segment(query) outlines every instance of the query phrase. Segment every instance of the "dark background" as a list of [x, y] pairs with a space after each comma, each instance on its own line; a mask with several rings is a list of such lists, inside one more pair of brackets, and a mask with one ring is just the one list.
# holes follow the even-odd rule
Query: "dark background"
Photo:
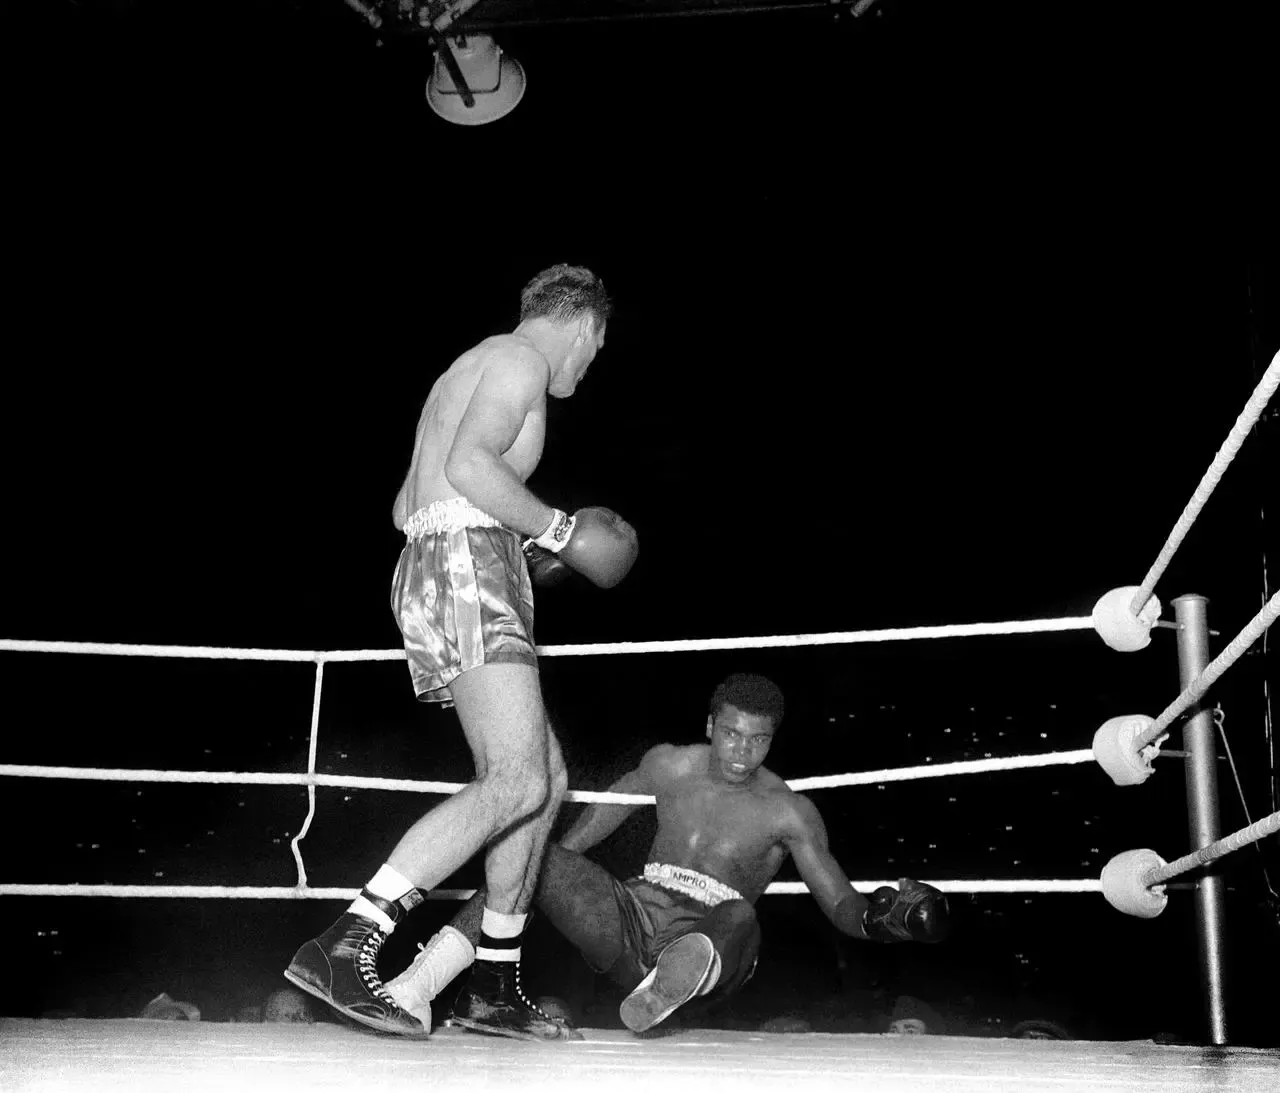
[[[539, 598], [540, 643], [761, 635], [1086, 614], [1102, 591], [1139, 582], [1280, 343], [1280, 267], [1263, 159], [1274, 138], [1263, 51], [1276, 29], [1266, 5], [1129, 4], [1125, 10], [897, 1], [858, 23], [790, 14], [515, 28], [499, 38], [529, 73], [526, 98], [509, 118], [477, 130], [449, 126], [422, 106], [426, 43], [372, 35], [339, 1], [255, 5], [52, 4], [9, 21], [10, 118], [3, 636], [22, 638], [324, 649], [395, 648], [399, 638], [386, 601], [400, 538], [389, 520], [422, 400], [442, 368], [482, 336], [514, 327], [519, 287], [557, 260], [591, 265], [618, 300], [606, 348], [575, 398], [551, 405], [547, 454], [530, 485], [558, 505], [608, 504], [640, 529], [642, 560], [616, 591], [568, 587]], [[786, 777], [1085, 747], [1098, 723], [1122, 712], [1158, 713], [1178, 692], [1172, 631], [1125, 657], [1087, 633], [799, 650], [543, 660], [544, 681], [577, 788], [603, 788], [655, 741], [700, 739], [708, 692], [729, 670], [764, 670], [784, 686], [791, 705], [769, 764]], [[1095, 895], [957, 896], [955, 939], [939, 949], [875, 948], [840, 941], [808, 897], [765, 897], [762, 970], [720, 1021], [750, 1026], [782, 1012], [805, 1012], [815, 1027], [882, 1029], [902, 997], [923, 999], [950, 1032], [1000, 1032], [1033, 1017], [1097, 1038], [1204, 1035], [1189, 893], [1177, 891], [1159, 920], [1128, 920]], [[1117, 789], [1093, 765], [815, 792], [837, 853], [852, 878], [1094, 878], [1112, 854], [1141, 845], [1174, 859], [1187, 845], [1180, 764], [1169, 759], [1143, 788]], [[292, 772], [305, 766], [313, 671], [310, 666], [8, 654], [0, 658], [7, 701], [2, 762]], [[339, 909], [319, 903], [5, 898], [0, 906], [17, 964], [0, 989], [2, 1012], [131, 1015], [162, 989], [221, 1020], [276, 986], [291, 952]], [[303, 790], [4, 780], [9, 881], [291, 885], [290, 839], [306, 813]], [[1222, 644], [1258, 610], [1276, 544], [1274, 407], [1253, 433], [1159, 585], [1160, 598], [1204, 594]], [[335, 665], [326, 671], [319, 765], [324, 772], [463, 780], [470, 769], [452, 714], [418, 707], [401, 664]], [[1276, 1043], [1274, 1022], [1256, 1002], [1278, 957], [1275, 839], [1227, 859], [1231, 1033], [1242, 1043]], [[325, 790], [304, 849], [313, 886], [356, 886], [370, 875], [423, 802], [403, 794]], [[1278, 807], [1264, 681], [1276, 658], [1260, 644], [1215, 689], [1251, 818]], [[526, 973], [537, 991], [568, 993], [586, 1024], [616, 1022], [615, 1000], [534, 923]], [[405, 959], [453, 910], [434, 902], [394, 939], [388, 960]], [[641, 817], [600, 851], [615, 869], [636, 868], [649, 835]], [[1223, 831], [1248, 822], [1228, 762], [1221, 763]]]

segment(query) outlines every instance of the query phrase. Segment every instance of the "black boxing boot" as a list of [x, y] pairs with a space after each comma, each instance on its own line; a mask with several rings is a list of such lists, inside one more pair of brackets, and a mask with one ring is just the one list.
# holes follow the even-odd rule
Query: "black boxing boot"
[[454, 1005], [450, 1023], [469, 1030], [523, 1040], [539, 1042], [581, 1040], [583, 1036], [568, 1024], [545, 1013], [525, 996], [521, 987], [518, 962], [477, 959], [471, 966], [469, 977]]
[[[388, 934], [376, 921], [348, 910], [327, 931], [303, 945], [294, 956], [283, 976], [291, 982], [354, 1021], [379, 1031], [412, 1038], [425, 1038], [430, 1032], [415, 1017], [401, 1009], [386, 990], [377, 972], [377, 956]], [[364, 889], [360, 895], [397, 925], [423, 897], [416, 890], [401, 900], [387, 901]]]

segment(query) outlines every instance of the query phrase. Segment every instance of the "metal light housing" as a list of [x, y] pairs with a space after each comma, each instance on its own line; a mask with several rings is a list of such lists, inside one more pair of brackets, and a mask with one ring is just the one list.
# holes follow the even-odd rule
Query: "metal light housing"
[[[505, 54], [490, 35], [471, 34], [465, 36], [444, 39], [438, 48], [432, 73], [426, 84], [426, 99], [431, 109], [446, 121], [462, 125], [481, 125], [500, 119], [513, 110], [523, 97], [526, 82], [523, 68], [515, 59]], [[465, 90], [457, 85], [446, 61], [439, 53], [443, 48], [450, 51], [466, 86]], [[470, 93], [474, 105], [466, 105], [466, 91]]]

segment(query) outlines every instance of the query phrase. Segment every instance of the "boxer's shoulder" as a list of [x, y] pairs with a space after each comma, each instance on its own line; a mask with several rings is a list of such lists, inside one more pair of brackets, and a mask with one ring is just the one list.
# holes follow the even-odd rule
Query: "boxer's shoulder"
[[651, 777], [664, 782], [685, 777], [696, 770], [700, 761], [705, 765], [705, 747], [696, 745], [687, 746], [664, 743], [650, 748], [641, 761], [641, 765]]

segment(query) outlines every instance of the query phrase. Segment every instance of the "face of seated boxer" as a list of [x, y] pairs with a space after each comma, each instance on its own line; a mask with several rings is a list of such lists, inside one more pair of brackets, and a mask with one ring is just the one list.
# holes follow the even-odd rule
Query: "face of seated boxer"
[[566, 398], [572, 395], [599, 351], [604, 346], [606, 324], [602, 323], [593, 315], [589, 314], [578, 321], [576, 331], [569, 345], [568, 352], [562, 364], [549, 385], [548, 394], [558, 398]]
[[740, 785], [748, 782], [763, 763], [771, 744], [775, 728], [773, 719], [768, 716], [744, 712], [731, 704], [725, 704], [707, 721], [707, 736], [711, 743], [710, 774], [732, 785]]

